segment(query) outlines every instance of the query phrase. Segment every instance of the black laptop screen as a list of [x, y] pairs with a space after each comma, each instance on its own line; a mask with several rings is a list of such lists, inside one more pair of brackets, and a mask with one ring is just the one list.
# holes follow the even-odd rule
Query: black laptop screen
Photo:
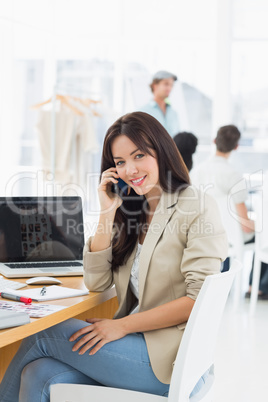
[[15, 197], [11, 198], [0, 198], [0, 262], [47, 261], [52, 261], [81, 260], [84, 243], [84, 234], [82, 208], [82, 203], [80, 197], [42, 197], [38, 198], [26, 197], [20, 198]]

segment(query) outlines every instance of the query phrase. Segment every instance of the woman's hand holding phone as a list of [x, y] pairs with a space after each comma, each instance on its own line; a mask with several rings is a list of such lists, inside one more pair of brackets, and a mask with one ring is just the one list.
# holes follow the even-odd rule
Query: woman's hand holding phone
[[116, 211], [121, 205], [123, 201], [119, 195], [112, 191], [112, 186], [118, 183], [119, 174], [118, 176], [115, 166], [108, 169], [102, 173], [101, 180], [98, 188], [98, 192], [101, 210], [100, 213], [98, 225], [96, 232], [91, 242], [90, 249], [91, 252], [96, 252], [104, 250], [108, 248], [111, 244], [112, 233], [114, 220]]
[[100, 184], [98, 188], [99, 199], [101, 208], [101, 211], [106, 212], [110, 211], [115, 210], [121, 206], [122, 202], [122, 198], [112, 190], [112, 186], [118, 183], [119, 176], [115, 167], [112, 167], [103, 172], [102, 175]]
[[98, 189], [99, 199], [100, 203], [101, 211], [99, 219], [98, 227], [94, 236], [91, 243], [90, 250], [92, 252], [97, 252], [106, 249], [111, 246], [111, 241], [114, 219], [116, 211], [121, 205], [123, 201], [121, 197], [117, 193], [113, 191], [113, 186], [118, 184], [119, 176], [115, 167], [111, 167], [102, 173], [101, 180]]

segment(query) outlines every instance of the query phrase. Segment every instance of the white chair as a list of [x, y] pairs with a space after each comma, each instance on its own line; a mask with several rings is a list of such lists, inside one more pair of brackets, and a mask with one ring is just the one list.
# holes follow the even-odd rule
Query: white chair
[[253, 272], [252, 288], [251, 292], [250, 301], [250, 308], [249, 310], [251, 315], [254, 314], [256, 307], [260, 282], [261, 262], [268, 263], [268, 212], [267, 208], [268, 202], [268, 195], [265, 191], [262, 196], [258, 201], [255, 206], [256, 218], [255, 227], [256, 225], [255, 238], [255, 254]]
[[[108, 387], [72, 384], [56, 384], [51, 386], [51, 402], [133, 402], [161, 402], [211, 402], [213, 398], [214, 368], [214, 353], [217, 337], [222, 315], [225, 305], [232, 283], [237, 271], [241, 269], [241, 263], [235, 260], [228, 272], [208, 276], [205, 280], [194, 305], [183, 336], [177, 355], [172, 375], [169, 394], [168, 398], [151, 394]], [[189, 399], [189, 395], [200, 378], [210, 367], [210, 373], [205, 384], [198, 394]]]
[[[243, 263], [244, 263], [244, 258], [245, 252], [249, 250], [253, 252], [255, 249], [255, 244], [253, 243], [244, 244], [244, 240], [242, 228], [238, 218], [236, 210], [235, 205], [232, 200], [231, 195], [227, 197], [222, 197], [216, 198], [220, 211], [222, 222], [225, 228], [229, 244], [228, 255], [232, 264], [232, 259], [237, 259]], [[234, 296], [235, 304], [237, 305], [241, 297], [242, 291], [242, 275], [243, 271], [242, 269], [236, 277], [235, 283]]]

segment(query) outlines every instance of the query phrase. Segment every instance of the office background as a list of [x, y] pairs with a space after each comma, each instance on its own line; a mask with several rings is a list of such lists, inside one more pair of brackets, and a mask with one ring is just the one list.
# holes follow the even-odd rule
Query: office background
[[[268, 147], [267, 131], [268, 121], [267, 103], [268, 99], [268, 60], [265, 56], [268, 49], [268, 28], [266, 22], [268, 3], [264, 0], [190, 0], [186, 2], [178, 0], [148, 0], [144, 1], [104, 0], [95, 1], [87, 0], [44, 0], [0, 0], [0, 157], [2, 169], [0, 185], [1, 193], [6, 190], [25, 195], [37, 191], [31, 173], [40, 170], [40, 145], [34, 128], [37, 119], [38, 111], [30, 109], [30, 105], [50, 99], [54, 92], [80, 96], [101, 101], [102, 124], [97, 133], [100, 144], [106, 128], [117, 117], [126, 112], [135, 110], [147, 101], [150, 96], [148, 85], [152, 74], [158, 69], [166, 69], [178, 75], [179, 80], [172, 94], [173, 105], [179, 112], [182, 129], [194, 132], [199, 137], [199, 147], [195, 158], [197, 162], [205, 158], [211, 151], [211, 141], [219, 125], [231, 123], [236, 124], [242, 132], [241, 145], [232, 162], [241, 170], [249, 174], [268, 167], [267, 157]], [[98, 158], [95, 154], [92, 170], [98, 172]], [[10, 182], [10, 178], [22, 172]]]
[[[88, 216], [92, 213], [94, 222], [97, 214], [94, 191], [98, 177], [101, 144], [105, 131], [112, 122], [123, 113], [130, 112], [147, 102], [151, 95], [148, 86], [153, 73], [163, 69], [173, 72], [179, 79], [172, 93], [171, 102], [180, 115], [181, 130], [192, 131], [198, 137], [199, 143], [193, 164], [200, 162], [213, 151], [212, 141], [219, 125], [234, 123], [243, 133], [238, 151], [231, 156], [232, 163], [243, 173], [259, 175], [268, 169], [268, 27], [267, 22], [268, 4], [267, 0], [80, 0], [0, 0], [0, 195], [51, 195], [56, 192], [53, 178], [45, 181], [40, 173], [42, 169], [40, 143], [35, 129], [40, 109], [31, 109], [32, 105], [45, 101], [59, 93], [100, 101], [96, 108], [99, 115], [94, 117], [94, 125], [99, 149], [90, 155], [90, 188], [84, 195]], [[267, 344], [266, 314], [267, 302], [260, 302], [254, 318], [248, 318], [248, 304], [242, 305], [240, 314], [232, 312], [232, 304], [228, 308], [223, 322], [216, 363], [220, 379], [217, 383], [217, 402], [251, 402], [262, 399], [267, 392], [265, 362], [263, 358]], [[78, 193], [84, 189], [76, 187]], [[247, 270], [252, 264], [248, 260]]]

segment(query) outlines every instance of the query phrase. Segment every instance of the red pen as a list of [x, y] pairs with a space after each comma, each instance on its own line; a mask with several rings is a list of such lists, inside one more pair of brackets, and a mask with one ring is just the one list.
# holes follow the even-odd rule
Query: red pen
[[27, 297], [22, 297], [10, 294], [4, 292], [0, 292], [0, 296], [4, 298], [21, 302], [28, 304], [32, 303], [32, 299]]

